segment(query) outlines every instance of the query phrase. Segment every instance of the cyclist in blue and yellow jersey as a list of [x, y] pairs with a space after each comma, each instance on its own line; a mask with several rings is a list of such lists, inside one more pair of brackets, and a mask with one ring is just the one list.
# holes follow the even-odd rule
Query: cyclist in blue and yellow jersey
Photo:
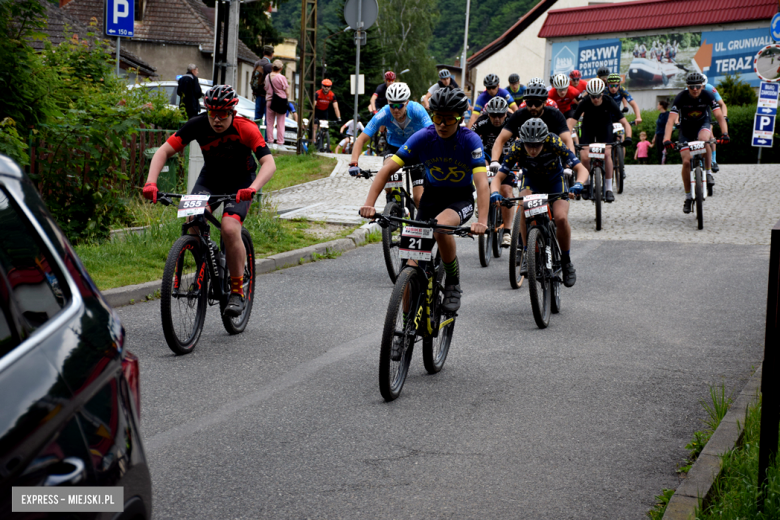
[[509, 93], [518, 107], [522, 103], [526, 87], [520, 83], [520, 78], [518, 74], [512, 73], [508, 79], [509, 85], [507, 89]]
[[[491, 202], [502, 199], [496, 188], [507, 175], [511, 175], [511, 168], [516, 164], [525, 169], [521, 188], [520, 197], [536, 193], [555, 194], [565, 192], [563, 165], [569, 164], [578, 179], [569, 191], [576, 195], [584, 189], [582, 184], [588, 177], [588, 172], [576, 156], [556, 134], [550, 133], [546, 124], [540, 118], [533, 118], [526, 121], [520, 128], [520, 138], [505, 157], [492, 185]], [[576, 272], [570, 258], [571, 240], [571, 230], [568, 220], [569, 201], [565, 199], [555, 200], [552, 206], [552, 214], [556, 224], [556, 235], [562, 251], [562, 264], [564, 283], [565, 287], [572, 287], [576, 281]], [[527, 233], [524, 214], [521, 210], [521, 232], [523, 244], [527, 244]], [[527, 275], [527, 265], [524, 254], [521, 270], [522, 275]]]
[[[708, 93], [713, 97], [720, 107], [722, 114], [728, 124], [728, 108], [714, 85], [709, 83], [706, 74], [702, 74], [704, 81], [703, 85], [704, 85], [703, 91]], [[716, 145], [712, 143], [712, 154], [711, 152], [712, 160], [711, 169], [713, 173], [719, 172], [719, 167], [716, 158]]]
[[[356, 177], [360, 175], [358, 160], [363, 147], [374, 135], [383, 126], [387, 128], [387, 145], [383, 164], [387, 165], [390, 160], [414, 133], [433, 124], [428, 113], [422, 105], [413, 101], [409, 101], [411, 94], [409, 87], [404, 83], [393, 83], [388, 88], [386, 93], [388, 104], [373, 116], [365, 130], [357, 139], [352, 151], [349, 174]], [[419, 205], [423, 190], [423, 175], [421, 171], [412, 175], [413, 197], [416, 205]], [[386, 196], [391, 197], [390, 189]]]
[[[471, 233], [485, 234], [489, 201], [489, 192], [483, 147], [479, 137], [471, 130], [460, 126], [463, 112], [467, 106], [467, 97], [461, 89], [443, 88], [434, 93], [430, 100], [430, 106], [433, 112], [434, 126], [416, 132], [376, 175], [360, 213], [364, 218], [372, 218], [375, 214], [374, 205], [389, 176], [405, 165], [422, 163], [425, 167], [425, 186], [416, 220], [423, 221], [435, 218], [440, 225], [460, 226], [471, 218], [474, 211], [474, 186], [476, 186], [479, 221], [471, 224]], [[447, 312], [455, 312], [460, 308], [461, 293], [458, 260], [455, 240], [452, 235], [435, 233], [435, 237], [446, 273], [443, 307]]]
[[515, 101], [508, 91], [499, 87], [499, 79], [497, 75], [493, 74], [488, 74], [484, 79], [483, 83], [486, 89], [478, 96], [473, 108], [472, 116], [467, 125], [468, 128], [471, 128], [481, 114], [483, 108], [488, 101], [494, 97], [498, 96], [504, 98], [507, 102], [510, 113], [513, 113], [517, 108]]
[[616, 73], [612, 73], [607, 77], [608, 96], [610, 97], [620, 106], [621, 102], [626, 106], [630, 106], [633, 110], [636, 116], [635, 120], [636, 124], [642, 123], [641, 113], [637, 103], [627, 90], [621, 86], [622, 77]]

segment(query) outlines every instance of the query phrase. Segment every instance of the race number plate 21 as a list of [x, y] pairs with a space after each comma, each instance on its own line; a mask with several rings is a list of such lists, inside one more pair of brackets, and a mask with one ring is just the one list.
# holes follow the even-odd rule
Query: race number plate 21
[[186, 195], [181, 197], [177, 215], [180, 218], [195, 215], [203, 214], [208, 204], [209, 195]]
[[547, 206], [548, 202], [548, 198], [547, 194], [536, 194], [526, 196], [523, 201], [524, 213], [525, 217], [529, 218], [535, 215], [540, 214], [547, 213], [548, 209]]
[[407, 226], [403, 228], [399, 250], [399, 258], [406, 259], [428, 261], [432, 260], [432, 251], [435, 241], [432, 228]]

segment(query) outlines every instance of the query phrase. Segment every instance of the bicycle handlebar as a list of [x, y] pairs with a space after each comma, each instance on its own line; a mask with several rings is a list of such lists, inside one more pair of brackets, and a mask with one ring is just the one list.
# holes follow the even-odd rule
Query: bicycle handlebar
[[[689, 141], [673, 141], [672, 144], [673, 144], [672, 149], [674, 151], [680, 151], [681, 148], [689, 143]], [[721, 139], [711, 139], [703, 142], [707, 144], [719, 144], [724, 145], [729, 143], [730, 141], [726, 142]]]
[[[174, 193], [158, 192], [158, 201], [164, 205], [173, 205], [171, 198], [180, 198], [188, 194], [178, 194]], [[209, 204], [218, 204], [224, 202], [228, 200], [235, 200], [237, 196], [237, 192], [233, 194], [213, 195], [209, 195]]]
[[405, 223], [410, 225], [433, 228], [435, 232], [446, 234], [455, 235], [463, 237], [470, 236], [472, 228], [464, 226], [451, 226], [438, 224], [435, 218], [430, 219], [427, 221], [418, 221], [396, 217], [389, 215], [383, 215], [376, 212], [372, 220], [378, 221], [379, 225], [383, 227], [389, 226], [391, 222]]
[[359, 177], [362, 177], [368, 179], [378, 172], [377, 170], [365, 170], [361, 169]]

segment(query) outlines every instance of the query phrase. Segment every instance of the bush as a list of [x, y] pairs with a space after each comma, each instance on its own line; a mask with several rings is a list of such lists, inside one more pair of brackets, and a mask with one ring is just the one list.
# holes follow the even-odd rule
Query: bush
[[723, 99], [730, 112], [732, 107], [748, 105], [753, 105], [757, 103], [757, 96], [753, 88], [747, 83], [741, 80], [738, 72], [735, 76], [727, 74], [725, 78], [718, 83], [716, 87]]

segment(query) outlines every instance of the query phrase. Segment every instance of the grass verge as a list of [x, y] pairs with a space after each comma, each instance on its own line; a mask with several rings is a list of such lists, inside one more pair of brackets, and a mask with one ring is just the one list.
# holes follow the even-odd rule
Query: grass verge
[[[185, 220], [176, 218], [176, 207], [159, 208], [145, 203], [139, 210], [140, 225], [148, 225], [148, 228], [137, 234], [131, 234], [109, 241], [78, 244], [75, 248], [98, 287], [103, 290], [161, 279], [168, 253], [173, 243], [181, 234], [181, 225]], [[351, 233], [355, 228], [346, 228], [334, 236], [318, 237], [308, 232], [325, 226], [321, 223], [299, 220], [292, 221], [276, 218], [276, 209], [266, 203], [254, 203], [244, 225], [252, 235], [256, 256], [260, 258], [344, 237]], [[219, 231], [212, 227], [212, 238], [219, 243]]]
[[264, 186], [263, 191], [265, 193], [327, 177], [331, 174], [337, 163], [336, 159], [309, 154], [304, 154], [300, 155], [274, 155], [274, 159], [277, 167], [277, 171], [268, 183]]

